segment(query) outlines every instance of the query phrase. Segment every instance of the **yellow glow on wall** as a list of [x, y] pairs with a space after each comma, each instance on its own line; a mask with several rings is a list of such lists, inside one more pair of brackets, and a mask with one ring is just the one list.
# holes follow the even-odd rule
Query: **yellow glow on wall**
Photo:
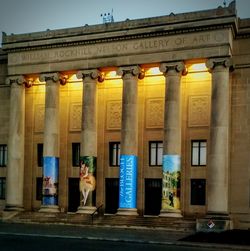
[[209, 80], [211, 79], [211, 75], [208, 71], [207, 67], [206, 67], [205, 63], [194, 63], [196, 64], [187, 65], [188, 74], [186, 76], [186, 80], [189, 81], [200, 81], [200, 82]]
[[108, 71], [110, 72], [106, 72], [105, 75], [105, 79], [111, 79], [120, 78], [119, 74], [118, 76], [116, 72], [117, 71]]
[[200, 63], [196, 64], [193, 64], [189, 66], [188, 67], [188, 71], [189, 73], [196, 72], [203, 72], [207, 71], [207, 67], [206, 67], [205, 63]]
[[78, 82], [78, 81], [82, 82], [82, 80], [77, 78], [76, 75], [77, 74], [70, 74], [72, 75], [68, 75], [67, 83], [68, 82]]
[[146, 76], [153, 75], [162, 75], [162, 74], [159, 69], [159, 67], [151, 67], [153, 68], [148, 68], [150, 69], [146, 70], [145, 74]]
[[70, 90], [81, 90], [82, 88], [82, 79], [78, 79], [76, 76], [76, 74], [69, 74], [67, 75], [68, 77], [65, 87], [69, 89]]
[[71, 90], [78, 90], [82, 89], [83, 83], [82, 85], [82, 81], [78, 81], [78, 82], [73, 81], [66, 84], [67, 86], [68, 84], [68, 88]]

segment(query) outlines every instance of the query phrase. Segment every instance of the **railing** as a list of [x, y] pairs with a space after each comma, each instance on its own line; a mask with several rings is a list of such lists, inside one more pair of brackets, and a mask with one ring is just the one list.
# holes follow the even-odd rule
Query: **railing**
[[103, 205], [102, 203], [101, 205], [97, 207], [95, 211], [91, 214], [91, 218], [92, 224], [93, 226], [94, 216], [97, 212], [99, 215], [99, 211], [102, 207]]

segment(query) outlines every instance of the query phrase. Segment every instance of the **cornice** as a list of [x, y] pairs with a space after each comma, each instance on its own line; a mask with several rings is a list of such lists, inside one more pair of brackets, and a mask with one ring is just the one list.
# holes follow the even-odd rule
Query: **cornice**
[[102, 38], [89, 40], [76, 41], [66, 42], [62, 42], [51, 44], [44, 44], [35, 46], [23, 47], [18, 47], [18, 44], [16, 47], [3, 50], [7, 53], [19, 52], [26, 51], [31, 51], [43, 49], [49, 49], [67, 47], [83, 45], [90, 45], [104, 43], [115, 42], [132, 40], [149, 38], [158, 37], [170, 35], [177, 35], [186, 34], [192, 32], [198, 32], [215, 30], [226, 29], [230, 29], [234, 30], [234, 24], [223, 24], [221, 25], [192, 27], [184, 29], [167, 30], [163, 31], [157, 31], [148, 33], [139, 33], [131, 35], [124, 36], [115, 36], [106, 38]]
[[49, 30], [45, 31], [22, 34], [16, 35], [14, 34], [8, 35], [3, 32], [3, 44], [14, 43], [22, 41], [47, 40], [56, 38], [71, 37], [79, 35], [99, 34], [104, 33], [110, 33], [123, 30], [126, 31], [137, 30], [141, 28], [158, 27], [165, 25], [171, 26], [180, 24], [185, 23], [196, 22], [200, 22], [210, 20], [225, 18], [235, 16], [236, 18], [236, 10], [235, 1], [233, 1], [227, 8], [223, 8], [220, 6], [216, 9], [197, 11], [186, 13], [177, 13], [179, 14], [170, 13], [169, 15], [154, 17], [139, 19], [131, 20], [127, 19], [124, 21], [103, 24], [91, 25], [85, 25], [81, 27], [70, 28], [55, 30]]
[[236, 37], [237, 39], [241, 39], [250, 38], [250, 18], [246, 19], [240, 19], [239, 17], [239, 27], [238, 32]]
[[4, 61], [5, 62], [6, 61], [7, 63], [7, 53], [2, 51], [1, 47], [0, 50], [0, 62]]
[[250, 31], [249, 33], [239, 34], [237, 34], [236, 39], [246, 39], [250, 38]]

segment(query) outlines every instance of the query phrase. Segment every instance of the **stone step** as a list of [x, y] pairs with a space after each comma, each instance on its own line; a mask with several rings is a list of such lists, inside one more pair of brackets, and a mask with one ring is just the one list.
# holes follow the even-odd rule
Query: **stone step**
[[88, 224], [92, 223], [92, 218], [88, 215], [73, 214], [51, 213], [30, 212], [24, 212], [26, 213], [20, 213], [15, 217], [11, 219], [11, 221], [20, 222], [29, 222], [48, 223], [54, 223], [83, 224]]
[[104, 215], [94, 215], [92, 218], [91, 215], [79, 214], [55, 213], [26, 212], [21, 212], [16, 215], [7, 221], [15, 222], [44, 223], [53, 223], [70, 224], [85, 225], [108, 226], [123, 226], [132, 227], [161, 228], [178, 231], [195, 231], [196, 224], [194, 219], [177, 218], [155, 217], [133, 216]]
[[105, 217], [100, 217], [94, 218], [94, 222], [93, 220], [94, 225], [106, 225], [115, 226], [113, 225], [122, 226], [126, 225], [124, 226], [153, 227], [164, 228], [186, 230], [194, 231], [195, 229], [195, 220], [178, 219], [169, 218], [151, 217], [140, 217], [142, 216], [134, 217], [129, 217], [109, 216], [103, 216]]

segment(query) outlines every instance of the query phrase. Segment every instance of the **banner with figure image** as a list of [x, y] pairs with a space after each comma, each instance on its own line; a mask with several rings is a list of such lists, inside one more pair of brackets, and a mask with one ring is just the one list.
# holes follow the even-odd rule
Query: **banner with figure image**
[[[90, 206], [94, 206], [95, 200], [95, 199], [92, 193], [96, 188], [96, 160], [97, 158], [93, 156], [83, 156], [85, 157], [80, 157], [80, 191], [82, 194], [83, 199], [81, 201], [83, 206], [87, 205], [86, 204], [86, 203]], [[92, 200], [88, 202], [88, 204], [87, 202], [88, 198]]]
[[43, 192], [42, 190], [43, 197], [42, 204], [45, 205], [58, 205], [58, 187], [59, 167], [59, 159], [58, 157], [54, 157], [48, 156], [49, 157], [44, 157], [43, 172]]
[[164, 155], [163, 158], [163, 171], [162, 192], [162, 209], [180, 209], [180, 181], [181, 175], [180, 156], [178, 155]]
[[121, 155], [120, 158], [120, 172], [119, 193], [119, 208], [127, 208], [129, 209], [136, 208], [137, 196], [137, 156], [131, 155]]

